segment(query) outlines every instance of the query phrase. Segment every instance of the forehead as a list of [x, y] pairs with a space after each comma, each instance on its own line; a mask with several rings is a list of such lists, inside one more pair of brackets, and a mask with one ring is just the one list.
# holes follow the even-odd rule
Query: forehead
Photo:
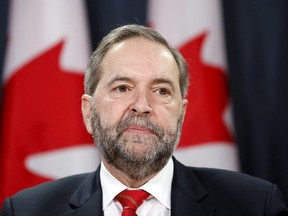
[[147, 77], [152, 76], [160, 78], [164, 76], [164, 77], [168, 77], [177, 83], [179, 80], [179, 73], [176, 61], [170, 51], [163, 45], [157, 42], [151, 41], [147, 39], [138, 37], [136, 38], [131, 38], [123, 41], [116, 44], [108, 51], [103, 59], [101, 66], [102, 70], [102, 78], [114, 76], [115, 74], [120, 75], [130, 75], [136, 77], [140, 77], [144, 75]]

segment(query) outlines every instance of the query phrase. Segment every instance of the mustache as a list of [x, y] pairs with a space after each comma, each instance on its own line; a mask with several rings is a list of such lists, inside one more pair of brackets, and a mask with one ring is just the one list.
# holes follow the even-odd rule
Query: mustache
[[117, 127], [115, 128], [120, 137], [124, 131], [131, 125], [135, 125], [135, 126], [148, 128], [150, 131], [158, 137], [161, 138], [163, 138], [165, 133], [164, 132], [160, 127], [159, 125], [150, 121], [147, 117], [139, 116], [133, 113], [131, 114], [129, 114], [125, 119], [121, 120]]

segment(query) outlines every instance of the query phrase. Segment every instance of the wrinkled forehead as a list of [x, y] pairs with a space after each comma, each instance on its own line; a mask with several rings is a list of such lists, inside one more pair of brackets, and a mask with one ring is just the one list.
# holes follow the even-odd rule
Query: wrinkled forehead
[[151, 75], [153, 74], [159, 78], [163, 76], [167, 76], [171, 78], [176, 79], [175, 81], [179, 81], [179, 72], [177, 64], [171, 52], [163, 45], [159, 43], [143, 38], [130, 38], [113, 45], [106, 54], [102, 61], [102, 72], [107, 75], [109, 74], [112, 75], [116, 72], [119, 73], [131, 73], [137, 75], [136, 71], [137, 72], [143, 75]]

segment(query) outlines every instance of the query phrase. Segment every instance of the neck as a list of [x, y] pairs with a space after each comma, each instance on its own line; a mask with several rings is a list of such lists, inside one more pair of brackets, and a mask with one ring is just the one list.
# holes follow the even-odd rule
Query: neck
[[113, 176], [119, 181], [126, 186], [130, 188], [138, 188], [145, 184], [147, 182], [154, 177], [157, 173], [154, 173], [146, 177], [141, 179], [137, 179], [131, 178], [123, 172], [105, 161], [104, 159], [103, 161], [105, 167], [111, 174]]

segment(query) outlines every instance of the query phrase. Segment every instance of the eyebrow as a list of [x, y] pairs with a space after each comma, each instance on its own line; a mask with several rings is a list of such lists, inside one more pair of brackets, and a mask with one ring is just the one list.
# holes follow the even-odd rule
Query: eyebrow
[[116, 77], [112, 77], [114, 78], [108, 82], [108, 86], [110, 86], [115, 82], [120, 81], [133, 82], [133, 79], [129, 77], [123, 76], [114, 76]]
[[174, 90], [175, 88], [174, 82], [170, 79], [161, 78], [157, 78], [153, 80], [152, 84], [164, 84], [162, 83], [167, 84], [169, 84]]

